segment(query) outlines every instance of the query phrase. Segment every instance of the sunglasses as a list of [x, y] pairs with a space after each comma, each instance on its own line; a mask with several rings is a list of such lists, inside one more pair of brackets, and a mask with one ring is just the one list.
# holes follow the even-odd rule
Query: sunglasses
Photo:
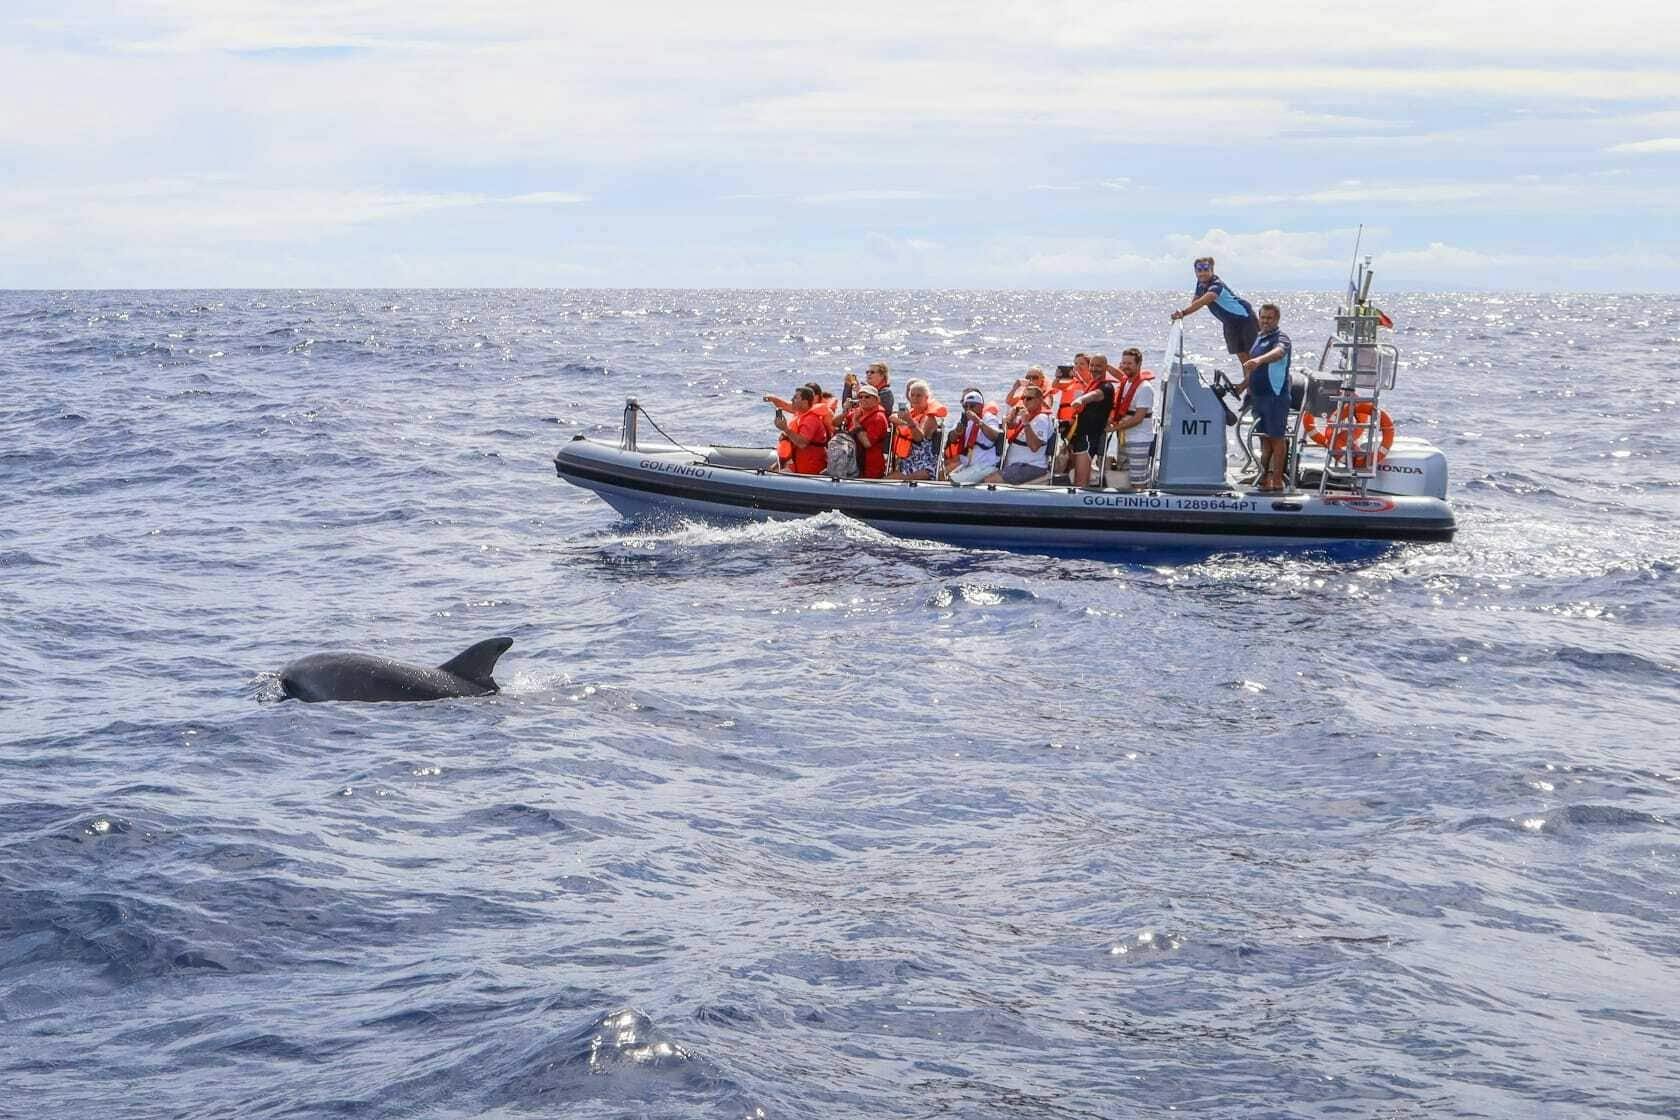
[[1212, 272], [1212, 266], [1199, 264], [1194, 266], [1194, 271], [1199, 272]]

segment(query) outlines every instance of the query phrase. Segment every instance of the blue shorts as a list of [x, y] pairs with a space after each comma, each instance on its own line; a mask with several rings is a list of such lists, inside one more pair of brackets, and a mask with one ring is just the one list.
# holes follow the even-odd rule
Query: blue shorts
[[1246, 356], [1250, 353], [1258, 338], [1259, 327], [1257, 318], [1252, 316], [1233, 322], [1221, 320], [1228, 354]]
[[1255, 429], [1260, 435], [1273, 438], [1284, 438], [1288, 433], [1288, 422], [1289, 402], [1287, 396], [1266, 394], [1250, 396], [1250, 407], [1256, 417]]

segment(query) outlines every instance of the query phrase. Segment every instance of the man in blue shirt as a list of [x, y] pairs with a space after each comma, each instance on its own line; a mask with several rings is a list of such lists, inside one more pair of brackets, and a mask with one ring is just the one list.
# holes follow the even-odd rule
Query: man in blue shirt
[[1262, 304], [1259, 314], [1259, 333], [1242, 365], [1244, 376], [1238, 389], [1248, 389], [1250, 406], [1257, 418], [1256, 426], [1262, 445], [1258, 491], [1264, 493], [1283, 492], [1287, 456], [1292, 346], [1290, 339], [1279, 329], [1280, 311], [1276, 304]]
[[1194, 300], [1184, 308], [1173, 312], [1170, 319], [1177, 321], [1207, 306], [1222, 325], [1228, 354], [1245, 355], [1250, 352], [1259, 328], [1252, 306], [1228, 287], [1215, 273], [1213, 257], [1203, 257], [1194, 262], [1196, 283]]

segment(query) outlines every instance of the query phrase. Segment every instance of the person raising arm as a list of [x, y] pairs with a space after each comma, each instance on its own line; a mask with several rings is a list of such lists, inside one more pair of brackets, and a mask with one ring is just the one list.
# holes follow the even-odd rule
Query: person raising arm
[[775, 418], [775, 425], [793, 448], [790, 469], [794, 474], [820, 474], [827, 465], [826, 445], [831, 435], [830, 425], [826, 418], [814, 408], [815, 394], [808, 386], [802, 386], [794, 391], [791, 402], [794, 416], [791, 422], [779, 411]]
[[1259, 332], [1259, 324], [1251, 305], [1227, 286], [1215, 273], [1213, 257], [1203, 257], [1194, 262], [1196, 281], [1194, 298], [1187, 306], [1172, 313], [1170, 319], [1177, 321], [1206, 307], [1222, 324], [1228, 354], [1240, 356], [1247, 354]]

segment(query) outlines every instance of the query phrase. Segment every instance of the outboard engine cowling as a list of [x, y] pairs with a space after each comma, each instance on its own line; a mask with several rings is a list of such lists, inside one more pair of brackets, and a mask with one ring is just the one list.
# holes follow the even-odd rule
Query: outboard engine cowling
[[1424, 439], [1413, 437], [1398, 437], [1387, 453], [1377, 465], [1375, 477], [1367, 485], [1368, 491], [1399, 496], [1426, 496], [1445, 500], [1448, 480], [1447, 462], [1444, 453]]

